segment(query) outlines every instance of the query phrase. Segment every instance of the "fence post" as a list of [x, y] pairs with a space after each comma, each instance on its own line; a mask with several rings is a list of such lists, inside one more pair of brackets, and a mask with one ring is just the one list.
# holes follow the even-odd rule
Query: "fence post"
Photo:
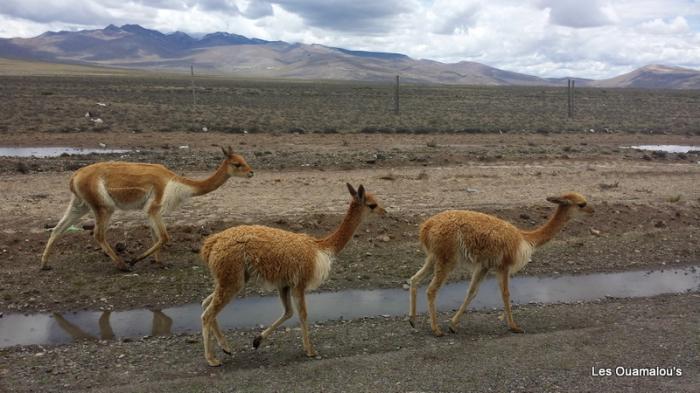
[[191, 66], [191, 85], [193, 101], [193, 106], [196, 106], [195, 86], [194, 79], [194, 67], [192, 63]]
[[571, 79], [567, 79], [567, 117], [570, 118], [571, 118], [572, 115], [571, 110]]
[[571, 82], [571, 118], [573, 119], [575, 116], [575, 80], [572, 79]]
[[394, 111], [397, 116], [399, 113], [399, 75], [396, 75], [396, 81], [394, 99]]

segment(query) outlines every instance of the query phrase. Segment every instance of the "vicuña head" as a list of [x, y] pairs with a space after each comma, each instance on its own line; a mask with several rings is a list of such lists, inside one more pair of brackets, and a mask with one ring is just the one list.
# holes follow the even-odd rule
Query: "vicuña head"
[[229, 145], [227, 150], [222, 145], [221, 149], [225, 157], [226, 168], [229, 176], [246, 177], [251, 178], [254, 176], [254, 172], [242, 156], [234, 153]]
[[228, 149], [221, 148], [225, 158], [214, 173], [206, 179], [198, 180], [181, 177], [161, 165], [123, 162], [102, 162], [93, 164], [77, 170], [70, 179], [71, 201], [64, 215], [53, 230], [43, 253], [41, 267], [44, 271], [49, 269], [48, 258], [53, 245], [57, 238], [87, 213], [92, 211], [96, 221], [94, 233], [95, 239], [112, 260], [118, 269], [128, 271], [129, 267], [115, 252], [106, 240], [105, 233], [110, 219], [115, 210], [144, 210], [148, 215], [151, 226], [151, 233], [154, 240], [153, 246], [128, 263], [132, 264], [153, 254], [156, 262], [163, 267], [160, 258], [160, 249], [169, 239], [165, 226], [162, 220], [162, 214], [175, 209], [182, 203], [193, 196], [203, 195], [215, 190], [225, 183], [231, 176], [252, 177], [254, 173], [243, 157], [234, 153], [229, 145]]
[[223, 351], [230, 354], [230, 347], [218, 325], [216, 316], [231, 299], [244, 288], [247, 281], [253, 280], [278, 289], [285, 313], [253, 341], [255, 348], [281, 324], [293, 315], [292, 298], [295, 302], [301, 325], [304, 349], [308, 357], [317, 356], [308, 335], [305, 292], [318, 287], [328, 277], [333, 260], [340, 252], [351, 238], [364, 217], [373, 214], [385, 214], [377, 199], [361, 185], [356, 189], [347, 183], [348, 190], [352, 197], [343, 221], [335, 231], [323, 238], [316, 238], [306, 235], [258, 225], [233, 227], [208, 237], [201, 248], [201, 258], [208, 265], [215, 282], [215, 290], [203, 302], [202, 329], [205, 357], [209, 365], [216, 366], [222, 364], [212, 353], [212, 334]]
[[420, 240], [427, 256], [424, 266], [411, 278], [409, 321], [415, 327], [417, 285], [432, 269], [435, 274], [427, 289], [428, 307], [432, 329], [435, 335], [442, 336], [442, 331], [437, 323], [435, 302], [438, 291], [456, 265], [460, 263], [466, 264], [471, 271], [471, 281], [467, 295], [463, 303], [450, 322], [450, 330], [455, 331], [459, 323], [459, 319], [475, 296], [483, 279], [490, 270], [498, 276], [508, 326], [512, 332], [523, 333], [512, 318], [509, 296], [509, 278], [527, 264], [534, 249], [548, 241], [579, 211], [592, 214], [593, 210], [581, 194], [572, 192], [554, 197], [548, 197], [546, 200], [557, 205], [555, 212], [545, 224], [533, 230], [522, 230], [505, 221], [490, 215], [472, 211], [446, 211], [429, 218], [420, 226]]

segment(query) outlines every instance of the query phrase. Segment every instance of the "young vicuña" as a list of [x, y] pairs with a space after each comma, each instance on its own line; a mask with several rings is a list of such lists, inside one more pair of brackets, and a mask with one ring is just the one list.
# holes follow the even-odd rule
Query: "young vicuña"
[[202, 260], [208, 265], [215, 282], [215, 290], [203, 302], [202, 329], [205, 357], [210, 366], [220, 366], [220, 362], [212, 353], [212, 334], [223, 351], [230, 354], [230, 347], [216, 320], [217, 315], [232, 298], [252, 279], [272, 288], [277, 288], [284, 308], [284, 314], [254, 339], [253, 344], [255, 348], [281, 324], [294, 314], [290, 299], [294, 298], [301, 326], [304, 348], [307, 356], [312, 357], [317, 355], [309, 339], [305, 298], [305, 292], [318, 287], [328, 276], [333, 260], [345, 246], [365, 216], [371, 213], [383, 214], [384, 210], [373, 195], [368, 193], [361, 184], [356, 191], [351, 185], [347, 184], [352, 199], [346, 214], [340, 226], [328, 236], [318, 239], [305, 234], [300, 234], [263, 226], [236, 226], [206, 238], [201, 251]]
[[477, 293], [480, 284], [489, 271], [494, 271], [498, 278], [508, 326], [512, 332], [523, 333], [512, 318], [509, 291], [509, 278], [527, 264], [534, 249], [549, 241], [578, 210], [592, 214], [593, 209], [587, 205], [586, 199], [578, 193], [568, 193], [558, 197], [548, 197], [547, 200], [558, 205], [554, 214], [547, 223], [534, 230], [521, 230], [508, 222], [486, 214], [472, 211], [446, 211], [429, 218], [420, 226], [420, 241], [427, 255], [425, 264], [410, 280], [410, 300], [409, 321], [415, 328], [417, 284], [432, 268], [434, 275], [427, 289], [428, 308], [433, 332], [437, 337], [443, 334], [437, 322], [435, 302], [438, 290], [458, 263], [466, 263], [471, 272], [471, 281], [465, 300], [450, 321], [450, 330], [454, 332], [459, 323], [459, 319]]
[[95, 218], [94, 237], [104, 251], [112, 260], [118, 269], [128, 271], [129, 267], [115, 252], [106, 240], [105, 234], [110, 218], [115, 210], [144, 210], [149, 217], [154, 244], [149, 249], [128, 263], [133, 264], [153, 254], [157, 263], [161, 265], [159, 250], [169, 239], [161, 215], [172, 210], [191, 197], [203, 195], [215, 190], [225, 183], [230, 176], [252, 177], [254, 173], [242, 156], [233, 153], [230, 145], [227, 151], [222, 147], [225, 158], [216, 171], [206, 179], [196, 180], [181, 177], [161, 165], [153, 164], [118, 162], [100, 162], [79, 169], [72, 176], [69, 184], [72, 195], [70, 203], [63, 217], [53, 229], [42, 256], [41, 265], [42, 270], [49, 270], [48, 258], [53, 245], [57, 238], [87, 213], [91, 211]]

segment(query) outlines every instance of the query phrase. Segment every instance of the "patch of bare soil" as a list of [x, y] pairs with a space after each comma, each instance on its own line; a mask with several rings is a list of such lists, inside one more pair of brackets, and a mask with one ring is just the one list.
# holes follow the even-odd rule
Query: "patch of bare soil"
[[[541, 274], [580, 273], [697, 264], [698, 259], [700, 165], [672, 155], [648, 161], [625, 149], [601, 159], [601, 146], [634, 143], [616, 136], [600, 136], [580, 146], [598, 146], [575, 157], [526, 159], [527, 153], [513, 153], [514, 159], [479, 161], [458, 149], [488, 150], [498, 136], [460, 137], [444, 136], [456, 155], [464, 154], [464, 162], [436, 164], [438, 153], [424, 166], [400, 160], [379, 168], [364, 161], [353, 167], [349, 161], [321, 170], [305, 166], [283, 169], [265, 168], [254, 154], [247, 154], [257, 174], [252, 180], [232, 179], [217, 191], [192, 200], [165, 218], [172, 240], [162, 255], [172, 266], [164, 270], [143, 261], [131, 274], [118, 273], [91, 237], [89, 229], [65, 235], [58, 243], [51, 259], [52, 271], [38, 272], [39, 260], [50, 228], [58, 221], [70, 197], [67, 185], [71, 172], [47, 164], [42, 171], [0, 174], [0, 195], [5, 202], [0, 214], [0, 276], [4, 285], [0, 290], [0, 311], [62, 310], [162, 306], [198, 302], [211, 290], [210, 278], [197, 253], [204, 236], [234, 225], [256, 223], [319, 235], [330, 232], [341, 220], [349, 199], [344, 183], [363, 184], [381, 200], [390, 214], [366, 221], [334, 266], [330, 279], [319, 291], [353, 288], [401, 287], [421, 266], [424, 257], [417, 240], [418, 225], [429, 216], [446, 209], [471, 209], [493, 214], [526, 229], [544, 223], [554, 207], [543, 199], [548, 195], [574, 190], [586, 195], [597, 213], [576, 218], [552, 242], [536, 252], [532, 263], [520, 274]], [[141, 212], [117, 212], [107, 235], [112, 244], [121, 243], [124, 257], [134, 256], [150, 244], [146, 218]], [[169, 158], [165, 162], [187, 176], [204, 177], [208, 172], [185, 170], [193, 162], [207, 163], [205, 167], [214, 167], [219, 161], [217, 149], [200, 140], [203, 145], [159, 154]], [[321, 137], [330, 143], [320, 146], [294, 142], [289, 155], [310, 162], [328, 152], [329, 157], [343, 156], [343, 135]], [[421, 135], [396, 141], [397, 157], [428, 149]], [[291, 143], [285, 138], [257, 135], [244, 146], [261, 145], [278, 152]], [[532, 144], [541, 143], [546, 151], [563, 151], [557, 139], [539, 135]], [[356, 141], [349, 151], [357, 155], [372, 156], [368, 141]], [[516, 152], [529, 145], [515, 141], [499, 148]], [[75, 157], [61, 157], [36, 161], [56, 164]], [[450, 280], [466, 279], [467, 271], [457, 270]], [[375, 135], [384, 143], [394, 137]], [[256, 288], [247, 288], [248, 293], [261, 292]]]
[[[344, 183], [363, 184], [386, 206], [388, 216], [365, 221], [335, 264], [321, 291], [361, 288], [400, 287], [422, 266], [424, 256], [417, 241], [418, 225], [429, 216], [447, 209], [469, 209], [494, 214], [527, 229], [544, 223], [554, 207], [544, 197], [568, 191], [582, 192], [597, 212], [575, 218], [554, 240], [534, 254], [532, 262], [519, 274], [550, 275], [662, 268], [695, 265], [699, 262], [700, 168], [697, 154], [653, 154], [622, 148], [629, 145], [662, 143], [700, 145], [699, 137], [615, 134], [499, 135], [239, 135], [172, 133], [147, 134], [56, 134], [30, 133], [8, 135], [8, 146], [93, 146], [100, 141], [109, 147], [141, 150], [125, 156], [71, 156], [41, 159], [0, 158], [0, 313], [111, 309], [158, 308], [201, 301], [212, 290], [209, 275], [196, 254], [205, 236], [234, 225], [256, 223], [319, 235], [335, 229], [350, 202]], [[203, 359], [201, 340], [197, 334], [76, 343], [70, 345], [15, 347], [0, 350], [0, 390], [14, 391], [508, 391], [698, 391], [698, 336], [697, 293], [641, 299], [614, 299], [582, 304], [516, 306], [515, 318], [528, 333], [516, 336], [507, 333], [496, 312], [469, 312], [459, 332], [440, 339], [433, 338], [425, 321], [414, 331], [402, 317], [323, 322], [312, 327], [312, 339], [324, 359], [307, 361], [303, 356], [298, 328], [276, 333], [257, 352], [249, 348], [256, 331], [228, 331], [235, 352], [220, 369], [209, 369]], [[104, 158], [163, 163], [184, 175], [203, 178], [220, 162], [219, 149], [213, 144], [230, 144], [247, 157], [257, 176], [249, 180], [232, 179], [214, 193], [195, 198], [165, 218], [172, 240], [162, 253], [170, 267], [163, 270], [145, 260], [130, 273], [118, 272], [82, 225], [57, 242], [49, 271], [39, 271], [40, 258], [51, 227], [59, 220], [69, 200], [68, 180], [73, 170]], [[128, 258], [151, 244], [145, 216], [139, 212], [118, 212], [113, 218], [107, 237]], [[591, 367], [678, 367], [684, 374], [678, 377], [592, 377]], [[458, 268], [449, 280], [465, 280], [467, 272]], [[270, 294], [252, 286], [246, 294]]]

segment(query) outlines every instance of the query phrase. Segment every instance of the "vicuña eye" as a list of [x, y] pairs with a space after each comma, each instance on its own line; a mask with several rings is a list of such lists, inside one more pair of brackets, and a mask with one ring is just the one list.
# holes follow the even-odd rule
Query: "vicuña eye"
[[585, 203], [581, 203], [577, 205], [581, 208], [582, 208], [586, 207], [587, 203], [583, 202]]
[[240, 163], [236, 163], [233, 165], [237, 168], [240, 168], [241, 166], [241, 164]]
[[367, 205], [370, 209], [374, 209], [379, 205], [375, 204], [371, 204]]

